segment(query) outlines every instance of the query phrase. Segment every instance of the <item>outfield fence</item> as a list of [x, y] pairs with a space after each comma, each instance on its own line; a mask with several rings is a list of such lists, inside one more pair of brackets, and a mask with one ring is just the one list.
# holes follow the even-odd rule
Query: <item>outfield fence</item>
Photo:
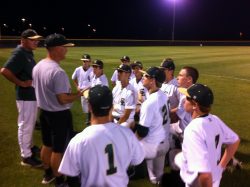
[[[170, 40], [139, 40], [119, 39], [68, 39], [72, 42], [76, 44], [76, 46], [128, 46], [250, 46], [250, 41], [239, 41], [204, 41], [199, 41], [179, 40], [174, 41]], [[12, 39], [0, 39], [0, 48], [7, 48], [14, 47], [20, 43], [20, 39], [19, 38], [16, 38]], [[40, 44], [40, 46], [43, 46], [43, 39]]]

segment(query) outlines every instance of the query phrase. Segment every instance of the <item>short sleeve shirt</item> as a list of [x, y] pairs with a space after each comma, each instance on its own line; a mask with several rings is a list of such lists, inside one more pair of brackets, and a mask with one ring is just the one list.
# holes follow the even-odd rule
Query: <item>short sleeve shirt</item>
[[59, 64], [52, 60], [44, 59], [37, 64], [33, 70], [33, 85], [35, 89], [35, 94], [36, 92], [38, 106], [42, 109], [48, 111], [55, 111], [53, 112], [60, 111], [70, 109], [71, 105], [72, 104], [63, 104], [63, 105], [58, 102], [57, 97], [56, 95], [64, 93], [71, 93], [71, 88], [70, 83], [68, 77], [66, 73], [59, 65]]
[[113, 97], [113, 108], [112, 115], [115, 117], [121, 117], [124, 113], [125, 109], [131, 109], [133, 110], [130, 114], [129, 119], [133, 119], [135, 111], [134, 110], [136, 108], [135, 93], [133, 86], [130, 84], [126, 85], [128, 86], [124, 88], [123, 89], [121, 84], [116, 84], [112, 91]]
[[[220, 179], [221, 175], [219, 174], [221, 169], [217, 166], [221, 158], [221, 154], [222, 144], [231, 144], [235, 142], [239, 139], [238, 135], [234, 132], [220, 120], [217, 116], [209, 114], [208, 116], [204, 117], [199, 117], [194, 119], [190, 123], [186, 128], [184, 132], [184, 138], [182, 147], [184, 159], [186, 164], [185, 167], [186, 172], [193, 173], [211, 172], [212, 176], [213, 182]], [[183, 176], [189, 176], [184, 174], [182, 169], [181, 174]]]
[[170, 123], [169, 114], [169, 108], [166, 104], [168, 99], [166, 95], [160, 90], [157, 90], [159, 91], [150, 94], [146, 101], [143, 102], [141, 107], [140, 118], [140, 125], [150, 128], [147, 136], [143, 138], [143, 141], [145, 141], [149, 143], [158, 143], [162, 142], [165, 138], [169, 136], [169, 130], [168, 128]]
[[108, 81], [106, 75], [104, 74], [99, 77], [94, 76], [91, 82], [91, 87], [93, 87], [97, 85], [104, 85], [108, 87], [109, 87]]
[[[21, 46], [19, 45], [12, 53], [10, 57], [4, 65], [3, 67], [11, 71], [16, 77], [22, 81], [31, 80], [32, 80], [32, 70], [36, 64], [36, 63], [33, 57], [33, 52], [25, 49]], [[16, 93], [16, 100], [33, 101], [37, 100], [36, 99], [34, 89], [33, 87], [26, 87], [26, 88], [15, 85]]]
[[72, 75], [72, 79], [75, 80], [75, 78], [78, 82], [78, 86], [80, 89], [84, 89], [89, 87], [91, 86], [91, 82], [93, 78], [94, 74], [93, 73], [93, 69], [94, 68], [90, 67], [85, 71], [81, 65], [80, 67], [76, 68]]
[[81, 175], [81, 187], [90, 186], [101, 187], [105, 186], [114, 187], [123, 187], [127, 186], [129, 181], [127, 173], [127, 169], [129, 165], [138, 165], [144, 160], [144, 152], [139, 142], [131, 130], [125, 127], [112, 123], [108, 123], [106, 124], [92, 125], [86, 128], [80, 133], [75, 136], [70, 142], [65, 152], [58, 171], [69, 176], [76, 176]]

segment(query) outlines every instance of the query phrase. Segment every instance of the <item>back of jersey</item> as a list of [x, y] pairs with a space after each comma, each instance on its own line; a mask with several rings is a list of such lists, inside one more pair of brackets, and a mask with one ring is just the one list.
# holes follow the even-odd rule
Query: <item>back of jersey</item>
[[113, 187], [122, 186], [127, 186], [128, 182], [127, 169], [130, 164], [137, 165], [143, 161], [144, 157], [144, 153], [138, 141], [134, 135], [131, 130], [113, 123], [108, 123], [104, 125], [92, 125], [87, 128], [72, 139], [65, 153], [64, 159], [66, 160], [61, 162], [70, 163], [61, 167], [62, 173], [67, 174], [67, 171], [69, 171], [75, 176], [81, 174], [81, 178], [82, 186], [115, 186]]

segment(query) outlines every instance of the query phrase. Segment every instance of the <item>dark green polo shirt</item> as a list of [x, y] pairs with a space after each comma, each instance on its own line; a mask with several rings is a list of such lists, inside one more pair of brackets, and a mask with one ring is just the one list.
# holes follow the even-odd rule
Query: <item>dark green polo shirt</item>
[[[23, 81], [28, 80], [32, 80], [32, 70], [36, 63], [33, 56], [34, 56], [32, 51], [28, 51], [19, 45], [12, 53], [10, 57], [5, 64], [4, 67], [11, 71], [17, 78]], [[32, 87], [28, 87], [26, 88], [15, 85], [16, 93], [16, 100], [32, 101], [36, 100], [34, 88]]]

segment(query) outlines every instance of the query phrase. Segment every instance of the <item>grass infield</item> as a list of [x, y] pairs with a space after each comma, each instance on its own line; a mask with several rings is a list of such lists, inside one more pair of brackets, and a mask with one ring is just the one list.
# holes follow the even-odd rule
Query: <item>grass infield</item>
[[[120, 63], [119, 59], [124, 55], [129, 55], [132, 61], [139, 60], [143, 62], [145, 69], [151, 66], [159, 66], [163, 58], [169, 57], [173, 58], [177, 67], [175, 73], [176, 76], [182, 66], [194, 66], [199, 70], [200, 76], [198, 82], [206, 84], [212, 88], [215, 96], [215, 101], [212, 109], [212, 113], [217, 115], [224, 120], [225, 123], [238, 133], [241, 139], [241, 143], [238, 151], [236, 155], [243, 163], [244, 167], [242, 171], [236, 171], [232, 173], [224, 172], [223, 178], [221, 184], [222, 187], [231, 187], [236, 186], [245, 187], [250, 186], [250, 180], [247, 179], [250, 175], [250, 133], [249, 129], [250, 125], [249, 114], [250, 101], [249, 97], [250, 89], [250, 47], [211, 47], [205, 46], [201, 47], [78, 47], [68, 48], [67, 58], [60, 64], [65, 70], [70, 78], [75, 68], [81, 65], [80, 57], [83, 53], [87, 53], [91, 55], [92, 59], [99, 59], [103, 60], [105, 73], [109, 80], [114, 70]], [[13, 186], [21, 187], [32, 186], [45, 186], [41, 184], [43, 171], [38, 169], [33, 169], [26, 167], [20, 165], [20, 157], [17, 139], [17, 114], [14, 91], [14, 86], [2, 76], [0, 76], [1, 87], [0, 88], [0, 143], [1, 147], [0, 156], [0, 177], [1, 181], [0, 186], [8, 187]], [[85, 127], [80, 105], [80, 101], [76, 101], [72, 108], [74, 126], [75, 130], [80, 131]], [[146, 178], [129, 182], [129, 187], [148, 187], [152, 186]], [[5, 48], [0, 50], [0, 68], [3, 65], [11, 53], [12, 49]], [[37, 62], [47, 54], [45, 48], [38, 48], [35, 52], [35, 58]], [[41, 145], [41, 140], [40, 131], [35, 130], [34, 141], [36, 145]], [[73, 91], [76, 90], [72, 85]]]

